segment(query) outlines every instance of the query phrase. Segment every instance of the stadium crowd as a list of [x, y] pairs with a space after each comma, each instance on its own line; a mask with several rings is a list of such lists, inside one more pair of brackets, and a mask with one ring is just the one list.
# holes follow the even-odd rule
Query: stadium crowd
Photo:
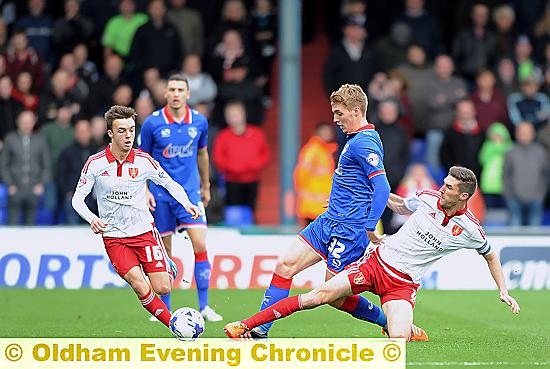
[[[84, 161], [92, 153], [104, 148], [107, 142], [103, 113], [113, 104], [134, 106], [138, 114], [137, 127], [155, 110], [164, 106], [165, 79], [175, 71], [187, 76], [191, 93], [189, 104], [210, 118], [209, 138], [213, 164], [212, 183], [221, 185], [213, 199], [224, 197], [222, 177], [233, 183], [255, 183], [268, 160], [265, 140], [244, 139], [242, 132], [251, 131], [254, 137], [263, 137], [261, 126], [271, 102], [270, 90], [271, 68], [277, 52], [276, 1], [264, 0], [118, 0], [66, 0], [62, 2], [29, 1], [0, 1], [0, 167], [0, 222], [12, 224], [74, 224], [80, 221], [69, 204]], [[544, 1], [450, 1], [447, 8], [456, 10], [451, 16], [437, 1], [399, 0], [384, 2], [384, 10], [376, 2], [363, 0], [317, 1], [304, 0], [304, 42], [310, 42], [315, 29], [312, 15], [322, 7], [326, 16], [323, 23], [333, 43], [322, 76], [327, 96], [344, 83], [357, 83], [368, 93], [369, 100], [368, 119], [376, 125], [385, 146], [385, 166], [392, 191], [404, 196], [422, 186], [436, 188], [449, 167], [461, 164], [474, 170], [487, 208], [508, 209], [511, 225], [541, 225], [548, 204], [550, 140], [550, 6]], [[299, 156], [300, 175], [297, 191], [307, 194], [307, 155]], [[335, 166], [329, 157], [340, 152], [330, 145], [319, 145], [316, 150], [328, 150], [322, 165]], [[387, 213], [382, 217], [387, 228], [398, 227], [403, 221]], [[318, 199], [330, 189], [315, 187], [310, 195]], [[215, 200], [209, 213], [210, 220], [217, 219]], [[341, 150], [346, 137], [337, 131], [337, 139]], [[306, 210], [304, 217], [310, 219], [316, 215]], [[246, 205], [254, 207], [255, 199], [249, 199]], [[230, 197], [219, 201], [234, 204]], [[312, 207], [323, 208], [307, 199]]]

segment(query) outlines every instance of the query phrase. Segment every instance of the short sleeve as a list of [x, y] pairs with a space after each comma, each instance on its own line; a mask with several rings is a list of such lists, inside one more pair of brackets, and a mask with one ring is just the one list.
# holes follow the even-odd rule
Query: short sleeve
[[201, 149], [207, 146], [208, 138], [208, 123], [206, 119], [207, 118], [204, 118], [204, 122], [199, 139], [198, 144], [198, 148]]

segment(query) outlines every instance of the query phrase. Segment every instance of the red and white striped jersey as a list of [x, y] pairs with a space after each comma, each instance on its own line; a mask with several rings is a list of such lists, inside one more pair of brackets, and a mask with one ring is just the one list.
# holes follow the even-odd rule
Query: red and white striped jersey
[[147, 206], [146, 199], [146, 181], [150, 180], [166, 188], [174, 198], [184, 206], [190, 205], [187, 195], [183, 188], [171, 178], [149, 154], [133, 149], [122, 163], [113, 156], [109, 146], [106, 149], [88, 158], [82, 170], [80, 179], [74, 194], [72, 203], [76, 211], [89, 223], [96, 217], [88, 208], [84, 202], [85, 197], [94, 189], [96, 195], [100, 218], [107, 226], [103, 236], [110, 237], [129, 237], [139, 235], [152, 230], [153, 218]]
[[437, 191], [427, 189], [419, 192], [413, 197], [405, 199], [405, 204], [408, 209], [414, 212], [397, 233], [388, 237], [384, 243], [379, 247], [380, 256], [386, 263], [410, 276], [415, 283], [419, 283], [422, 277], [431, 265], [444, 256], [463, 248], [477, 250], [479, 254], [485, 255], [492, 251], [485, 234], [479, 222], [467, 208], [458, 212], [454, 216], [448, 217], [442, 208], [439, 201], [441, 194]]

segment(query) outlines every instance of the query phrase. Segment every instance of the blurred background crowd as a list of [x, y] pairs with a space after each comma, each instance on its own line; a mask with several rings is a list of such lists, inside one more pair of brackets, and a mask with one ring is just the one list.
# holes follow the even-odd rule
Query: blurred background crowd
[[[209, 144], [212, 162], [213, 201], [208, 213], [211, 223], [227, 220], [226, 205], [247, 207], [251, 215], [243, 222], [254, 223], [257, 196], [234, 198], [233, 184], [256, 187], [278, 179], [261, 173], [277, 155], [277, 137], [266, 139], [264, 121], [277, 106], [276, 81], [278, 31], [277, 0], [114, 0], [0, 1], [0, 224], [75, 224], [81, 222], [69, 205], [84, 160], [108, 144], [103, 114], [111, 104], [134, 106], [138, 114], [137, 129], [147, 116], [164, 105], [165, 80], [173, 71], [187, 75], [191, 92], [189, 104], [209, 118]], [[424, 187], [438, 188], [448, 168], [456, 163], [471, 168], [479, 177], [480, 189], [474, 204], [487, 225], [550, 225], [548, 188], [550, 183], [550, 5], [541, 0], [482, 1], [364, 0], [303, 0], [303, 45], [323, 40], [322, 69], [317, 77], [325, 91], [311, 91], [305, 81], [305, 94], [322, 93], [325, 98], [343, 83], [358, 83], [369, 96], [368, 120], [375, 124], [385, 146], [385, 165], [392, 191], [407, 196]], [[305, 222], [318, 216], [329, 194], [331, 174], [346, 138], [334, 128], [326, 100], [326, 122], [310, 122], [295, 168], [296, 215]], [[393, 231], [404, 221], [388, 212], [383, 215], [384, 230]]]

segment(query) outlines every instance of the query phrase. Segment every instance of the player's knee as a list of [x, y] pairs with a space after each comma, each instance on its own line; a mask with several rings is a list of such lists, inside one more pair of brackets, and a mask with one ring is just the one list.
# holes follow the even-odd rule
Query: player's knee
[[171, 285], [169, 279], [168, 281], [164, 281], [163, 279], [163, 281], [156, 283], [153, 286], [154, 291], [159, 295], [163, 295], [168, 294], [171, 292]]
[[198, 240], [200, 241], [195, 241], [193, 244], [193, 249], [194, 253], [198, 253], [206, 251], [206, 244], [205, 240]]
[[275, 269], [275, 273], [285, 278], [289, 279], [294, 277], [294, 276], [297, 272], [295, 263], [287, 260], [278, 260]]

